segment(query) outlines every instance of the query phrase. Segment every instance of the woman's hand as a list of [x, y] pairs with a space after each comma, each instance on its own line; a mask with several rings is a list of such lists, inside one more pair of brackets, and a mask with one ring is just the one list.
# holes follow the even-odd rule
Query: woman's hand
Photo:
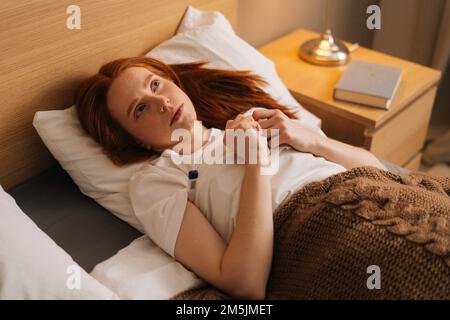
[[256, 153], [263, 148], [267, 148], [267, 144], [260, 139], [260, 134], [256, 131], [262, 130], [262, 129], [258, 122], [254, 120], [252, 116], [245, 116], [239, 113], [234, 120], [228, 120], [226, 124], [224, 139], [224, 144], [227, 145], [227, 130], [235, 130], [242, 129], [245, 134], [245, 150], [238, 150], [239, 145], [234, 137], [234, 147], [233, 145], [234, 155], [238, 158], [244, 159], [245, 163], [249, 163], [251, 159], [249, 156], [253, 154], [257, 156], [254, 160], [258, 159], [259, 163], [260, 155]]
[[242, 114], [238, 114], [234, 120], [228, 120], [226, 124], [226, 128], [224, 129], [243, 129], [244, 131], [250, 129], [257, 129], [257, 130], [261, 129], [261, 126], [254, 120], [252, 116], [245, 116]]
[[[262, 129], [267, 129], [267, 134], [268, 138], [275, 136], [276, 133], [271, 130], [278, 129], [279, 139], [279, 144], [288, 144], [298, 151], [305, 152], [314, 153], [315, 147], [323, 137], [319, 134], [311, 130], [306, 128], [296, 121], [292, 120], [279, 109], [267, 109], [261, 110], [262, 109], [253, 111], [252, 117], [260, 124]], [[269, 141], [269, 146], [271, 146], [271, 141]]]
[[383, 164], [370, 152], [362, 148], [353, 146], [321, 135], [305, 127], [289, 118], [281, 111], [277, 109], [268, 109], [264, 110], [255, 110], [252, 115], [254, 119], [258, 122], [263, 129], [268, 129], [268, 135], [271, 135], [270, 130], [279, 129], [279, 144], [285, 143], [290, 145], [295, 149], [299, 151], [311, 153], [317, 156], [321, 156], [328, 160], [339, 164], [348, 169], [359, 166], [373, 166], [381, 169], [386, 170]]

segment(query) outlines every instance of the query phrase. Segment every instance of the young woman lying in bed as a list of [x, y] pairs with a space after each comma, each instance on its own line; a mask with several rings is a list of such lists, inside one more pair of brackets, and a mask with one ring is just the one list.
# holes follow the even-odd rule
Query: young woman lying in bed
[[[272, 260], [274, 235], [273, 212], [290, 195], [308, 183], [321, 180], [354, 167], [369, 166], [386, 169], [372, 153], [326, 137], [320, 130], [309, 127], [296, 119], [293, 110], [279, 104], [260, 88], [265, 83], [261, 78], [244, 71], [229, 71], [205, 68], [202, 63], [167, 65], [150, 58], [138, 57], [117, 60], [104, 65], [97, 74], [85, 81], [77, 92], [76, 104], [82, 127], [101, 145], [114, 163], [122, 165], [154, 159], [130, 179], [130, 197], [136, 215], [153, 241], [201, 278], [233, 297], [242, 298], [264, 298]], [[272, 176], [261, 174], [261, 162], [231, 165], [207, 164], [176, 164], [175, 157], [184, 152], [175, 151], [183, 141], [172, 141], [171, 136], [175, 129], [186, 129], [190, 133], [194, 158], [200, 147], [219, 141], [223, 142], [224, 129], [242, 129], [247, 130], [278, 129], [281, 148], [279, 155], [279, 171]], [[188, 200], [188, 172], [197, 169], [198, 176], [195, 196]]]

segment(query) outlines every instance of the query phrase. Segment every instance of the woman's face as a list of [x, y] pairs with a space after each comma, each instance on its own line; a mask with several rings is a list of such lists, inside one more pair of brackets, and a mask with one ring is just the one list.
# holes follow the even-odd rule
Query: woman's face
[[182, 128], [192, 131], [197, 116], [192, 103], [188, 96], [173, 82], [161, 77], [142, 67], [131, 67], [123, 71], [112, 83], [107, 94], [107, 106], [113, 118], [140, 143], [147, 147], [162, 151], [173, 146], [180, 141], [171, 141], [172, 130]]

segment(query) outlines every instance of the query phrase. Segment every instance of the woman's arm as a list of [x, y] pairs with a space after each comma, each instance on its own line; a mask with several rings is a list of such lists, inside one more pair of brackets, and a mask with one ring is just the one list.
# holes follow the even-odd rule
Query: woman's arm
[[319, 136], [311, 146], [309, 152], [315, 155], [323, 157], [328, 160], [339, 164], [348, 169], [360, 166], [373, 166], [385, 170], [387, 170], [385, 166], [370, 152], [362, 148], [353, 146], [324, 136]]
[[240, 193], [240, 201], [234, 233], [224, 254], [222, 264], [222, 270], [230, 283], [246, 283], [245, 287], [242, 288], [244, 296], [248, 290], [255, 294], [257, 298], [263, 299], [265, 295], [265, 291], [271, 266], [273, 250], [273, 241], [274, 239], [271, 189], [270, 176], [260, 174], [260, 165], [246, 165], [245, 174]]
[[[245, 172], [241, 188], [239, 206], [235, 228], [222, 260], [222, 269], [228, 278], [227, 282], [233, 283], [245, 283], [243, 295], [249, 290], [259, 298], [264, 298], [272, 260], [273, 244], [274, 237], [273, 230], [272, 197], [270, 176], [261, 174], [261, 163], [262, 159], [258, 159], [256, 164], [249, 164], [250, 158], [249, 152], [256, 152], [256, 149], [251, 149], [249, 143], [252, 138], [261, 149], [268, 146], [259, 144], [258, 136], [250, 133], [255, 133], [260, 129], [259, 124], [250, 116], [238, 115], [235, 119], [227, 122], [224, 142], [228, 149], [235, 141], [226, 142], [228, 134], [237, 129], [243, 129], [251, 135], [246, 139], [245, 156]], [[244, 152], [234, 148], [235, 153]]]
[[188, 202], [175, 246], [175, 258], [200, 277], [234, 298], [243, 299], [263, 299], [271, 266], [273, 245], [273, 222], [271, 206], [271, 199], [270, 176], [260, 174], [259, 165], [246, 165], [244, 177], [240, 194], [240, 202], [235, 229], [227, 246], [224, 241], [195, 205]]
[[[261, 163], [249, 164], [249, 141], [247, 139], [245, 153], [245, 171], [240, 193], [239, 207], [234, 232], [224, 253], [221, 266], [226, 282], [234, 285], [238, 284], [237, 295], [242, 297], [250, 294], [254, 297], [261, 299], [265, 297], [265, 291], [271, 266], [273, 249], [273, 224], [271, 185], [270, 175], [261, 175]], [[251, 116], [238, 115], [235, 119], [227, 122], [226, 131], [224, 142], [227, 148], [235, 142], [226, 143], [227, 134], [237, 129], [251, 130], [256, 133], [255, 129], [261, 129]], [[257, 135], [252, 135], [248, 138], [258, 140]], [[260, 145], [257, 141], [259, 148], [267, 148], [267, 146]], [[244, 151], [234, 149], [235, 153]]]
[[[175, 258], [203, 279], [235, 298], [252, 299], [263, 299], [270, 271], [272, 261], [274, 230], [273, 232], [273, 223], [271, 184], [270, 175], [261, 175], [260, 164], [245, 164], [245, 172], [241, 188], [239, 204], [235, 229], [227, 246], [223, 240], [194, 204], [188, 202], [175, 246]], [[250, 125], [245, 126], [241, 123], [250, 120], [238, 116], [236, 122], [229, 127], [243, 127], [247, 129]]]
[[306, 128], [296, 121], [289, 118], [281, 111], [277, 109], [267, 109], [265, 110], [257, 110], [253, 112], [253, 117], [260, 125], [263, 129], [278, 130], [279, 134], [279, 144], [288, 144], [298, 151], [307, 152], [323, 157], [328, 160], [339, 164], [348, 169], [360, 166], [374, 166], [386, 170], [385, 166], [371, 153], [365, 149], [349, 145], [327, 137], [322, 136], [318, 133]]
[[228, 245], [224, 241], [195, 205], [188, 202], [175, 246], [175, 258], [197, 275], [234, 298], [243, 299], [264, 299], [265, 291], [271, 266], [273, 249], [273, 222], [271, 198], [270, 175], [260, 175], [259, 165], [246, 165], [245, 174], [241, 189], [239, 210], [237, 215], [236, 226]]

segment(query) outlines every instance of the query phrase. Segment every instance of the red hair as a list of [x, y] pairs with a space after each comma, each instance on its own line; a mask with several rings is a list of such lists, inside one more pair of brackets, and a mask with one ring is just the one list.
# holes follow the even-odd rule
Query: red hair
[[76, 92], [75, 103], [81, 125], [92, 138], [103, 146], [103, 150], [115, 164], [119, 166], [144, 161], [155, 155], [155, 151], [149, 151], [139, 145], [132, 136], [121, 127], [112, 117], [106, 104], [106, 97], [112, 81], [124, 70], [131, 67], [143, 67], [156, 74], [172, 81], [188, 95], [193, 104], [197, 114], [197, 118], [208, 128], [214, 127], [224, 130], [227, 121], [248, 110], [253, 107], [261, 107], [271, 109], [279, 109], [291, 118], [295, 118], [295, 112], [286, 106], [281, 105], [268, 94], [260, 88], [267, 84], [263, 78], [248, 71], [232, 71], [208, 68], [203, 67], [207, 62], [197, 62], [167, 65], [155, 59], [147, 57], [132, 57], [118, 59], [103, 65], [97, 73], [83, 82]]

